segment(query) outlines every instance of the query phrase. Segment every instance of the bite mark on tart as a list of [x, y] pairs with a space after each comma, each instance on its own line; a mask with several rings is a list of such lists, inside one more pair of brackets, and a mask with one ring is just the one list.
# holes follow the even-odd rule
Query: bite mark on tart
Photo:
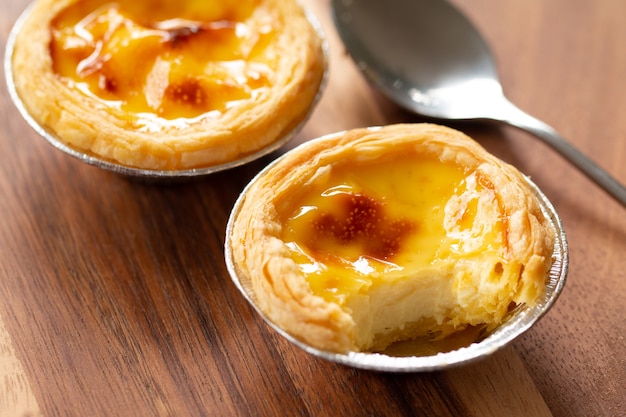
[[320, 349], [334, 351], [382, 351], [398, 341], [418, 339], [439, 349], [452, 349], [500, 325], [514, 306], [524, 303], [532, 305], [544, 290], [554, 244], [554, 233], [520, 172], [489, 154], [475, 142], [459, 132], [437, 125], [390, 125], [377, 130], [359, 129], [299, 147], [251, 184], [237, 215], [230, 240], [238, 272], [251, 279], [260, 307], [277, 324], [296, 337]]

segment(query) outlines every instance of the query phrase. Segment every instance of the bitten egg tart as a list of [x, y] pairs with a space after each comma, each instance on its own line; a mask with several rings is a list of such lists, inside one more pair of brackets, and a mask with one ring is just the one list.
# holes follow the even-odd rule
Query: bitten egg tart
[[226, 236], [226, 254], [230, 272], [265, 317], [279, 330], [305, 345], [328, 352], [382, 352], [402, 341], [419, 339], [445, 350], [445, 340], [457, 338], [467, 345], [501, 325], [515, 308], [522, 305], [534, 306], [544, 298], [555, 251], [556, 231], [528, 179], [512, 166], [490, 154], [476, 142], [459, 131], [433, 124], [403, 124], [347, 131], [307, 142], [292, 150], [259, 174], [247, 187], [233, 209]]
[[10, 69], [15, 92], [28, 116], [41, 128], [70, 149], [114, 164], [146, 170], [188, 170], [227, 165], [262, 153], [293, 133], [308, 117], [322, 88], [327, 64], [324, 42], [319, 28], [296, 0], [121, 0], [38, 0], [25, 12], [13, 42]]

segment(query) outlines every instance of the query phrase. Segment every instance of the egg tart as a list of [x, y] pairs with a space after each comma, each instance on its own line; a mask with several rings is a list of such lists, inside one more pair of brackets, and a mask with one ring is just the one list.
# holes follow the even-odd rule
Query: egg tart
[[11, 68], [15, 90], [28, 114], [44, 130], [72, 149], [116, 164], [150, 170], [182, 170], [217, 166], [246, 158], [272, 146], [303, 124], [312, 110], [322, 86], [326, 67], [325, 49], [319, 28], [296, 0], [136, 0], [37, 0], [28, 11], [14, 40]]
[[516, 168], [498, 159], [465, 134], [449, 128], [430, 124], [404, 124], [347, 131], [306, 142], [283, 156], [258, 175], [243, 192], [232, 212], [226, 238], [227, 264], [238, 280], [249, 282], [256, 306], [275, 326], [306, 345], [329, 352], [380, 352], [397, 342], [418, 338], [440, 340], [470, 329], [493, 329], [500, 325], [515, 306], [532, 305], [544, 294], [555, 246], [555, 233], [527, 180]]

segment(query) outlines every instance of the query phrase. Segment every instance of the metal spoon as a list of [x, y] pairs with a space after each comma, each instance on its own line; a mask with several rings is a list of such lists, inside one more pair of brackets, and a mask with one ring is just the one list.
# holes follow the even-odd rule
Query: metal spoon
[[339, 35], [360, 69], [369, 80], [392, 100], [407, 109], [428, 117], [453, 120], [486, 119], [505, 123], [533, 134], [557, 151], [624, 206], [626, 206], [626, 188], [603, 169], [571, 145], [550, 126], [520, 110], [504, 96], [493, 58], [488, 46], [471, 22], [446, 0], [330, 0]]

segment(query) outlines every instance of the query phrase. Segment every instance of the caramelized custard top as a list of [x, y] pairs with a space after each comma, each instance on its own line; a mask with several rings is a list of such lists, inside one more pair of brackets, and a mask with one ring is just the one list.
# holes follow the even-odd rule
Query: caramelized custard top
[[192, 119], [222, 112], [250, 98], [272, 83], [272, 57], [267, 47], [276, 34], [271, 13], [257, 4], [259, 0], [237, 0], [221, 2], [196, 0], [127, 1], [117, 2], [106, 0], [79, 0], [58, 14], [51, 23], [51, 38], [50, 49], [54, 72], [69, 85], [109, 106], [156, 123], [164, 123], [177, 119]]
[[499, 202], [492, 188], [475, 173], [467, 173], [461, 168], [432, 159], [401, 155], [386, 161], [365, 164], [349, 163], [334, 168], [328, 180], [306, 192], [291, 212], [284, 215], [283, 239], [291, 250], [293, 258], [309, 282], [314, 293], [341, 304], [351, 295], [365, 290], [380, 280], [396, 279], [410, 275], [411, 271], [452, 262], [462, 262], [473, 257], [495, 256], [498, 263], [506, 249], [505, 220], [502, 216], [495, 222], [487, 224], [479, 221], [484, 211], [497, 209]]

